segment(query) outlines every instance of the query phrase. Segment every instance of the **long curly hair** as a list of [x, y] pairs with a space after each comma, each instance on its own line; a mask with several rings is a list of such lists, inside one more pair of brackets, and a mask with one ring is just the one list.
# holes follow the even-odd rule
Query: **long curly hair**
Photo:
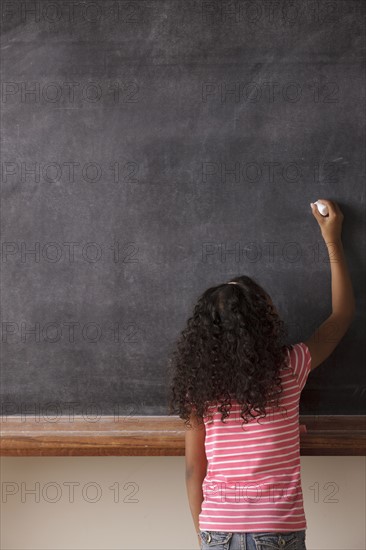
[[[230, 280], [238, 284], [223, 283], [209, 288], [199, 297], [193, 313], [179, 337], [169, 361], [170, 387], [169, 414], [177, 414], [189, 427], [192, 412], [197, 422], [201, 423], [213, 404], [218, 406], [223, 424], [229, 414], [234, 398], [241, 406], [242, 426], [248, 423], [250, 418], [262, 418], [266, 416], [270, 405], [279, 408], [279, 399], [283, 390], [279, 373], [281, 368], [291, 368], [287, 363], [287, 350], [291, 350], [293, 346], [284, 343], [284, 337], [287, 333], [284, 323], [279, 317], [270, 297], [256, 281], [248, 276], [240, 276]], [[253, 415], [253, 411], [260, 414]]]

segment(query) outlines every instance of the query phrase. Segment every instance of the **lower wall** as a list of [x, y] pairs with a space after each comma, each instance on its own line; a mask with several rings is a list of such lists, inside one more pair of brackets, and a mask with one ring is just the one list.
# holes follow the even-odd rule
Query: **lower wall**
[[[190, 550], [199, 548], [187, 499], [184, 470], [184, 457], [44, 457], [2, 457], [1, 462], [1, 481], [2, 489], [0, 546], [2, 550], [81, 549], [94, 550]], [[306, 537], [307, 550], [366, 550], [365, 528], [366, 457], [301, 457], [303, 495], [308, 526]]]

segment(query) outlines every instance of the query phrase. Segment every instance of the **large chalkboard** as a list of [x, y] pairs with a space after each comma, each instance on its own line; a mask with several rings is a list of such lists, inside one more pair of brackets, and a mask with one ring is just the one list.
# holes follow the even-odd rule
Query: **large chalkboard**
[[344, 214], [343, 242], [356, 296], [357, 312], [351, 327], [332, 355], [310, 375], [301, 400], [301, 414], [365, 414], [365, 136], [364, 113], [365, 89], [365, 4], [361, 1], [299, 2], [162, 0], [71, 2], [46, 1], [2, 3], [1, 299], [2, 345], [1, 397], [5, 414], [114, 414], [163, 415], [168, 412], [168, 357], [198, 297], [207, 288], [241, 274], [250, 275], [268, 291], [288, 328], [288, 342], [305, 340], [331, 312], [330, 268], [325, 245], [308, 203], [324, 197], [338, 202]]

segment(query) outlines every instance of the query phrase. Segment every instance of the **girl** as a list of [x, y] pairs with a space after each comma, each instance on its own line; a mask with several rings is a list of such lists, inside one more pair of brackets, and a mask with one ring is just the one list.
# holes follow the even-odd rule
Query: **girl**
[[[185, 442], [186, 482], [189, 503], [198, 538], [199, 549], [206, 550], [306, 550], [305, 541], [306, 523], [301, 485], [299, 437], [299, 399], [309, 373], [330, 355], [347, 330], [354, 316], [355, 306], [353, 291], [345, 260], [341, 238], [343, 215], [337, 203], [321, 199], [327, 206], [330, 215], [323, 217], [311, 202], [312, 212], [319, 224], [331, 261], [332, 312], [309, 339], [293, 345], [286, 345], [283, 341], [286, 331], [269, 295], [256, 281], [245, 275], [207, 289], [199, 299], [171, 357], [172, 372], [170, 412], [185, 420]], [[332, 339], [326, 338], [332, 326]]]

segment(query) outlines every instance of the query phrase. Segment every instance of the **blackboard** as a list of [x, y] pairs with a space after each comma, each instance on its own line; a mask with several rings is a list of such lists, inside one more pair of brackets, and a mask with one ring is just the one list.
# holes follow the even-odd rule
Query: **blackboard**
[[330, 268], [324, 243], [308, 203], [324, 197], [338, 202], [344, 214], [343, 242], [356, 297], [357, 311], [351, 327], [331, 356], [310, 375], [301, 397], [300, 414], [365, 414], [365, 111], [365, 4], [361, 1], [306, 2], [159, 0], [76, 2], [46, 1], [2, 3], [1, 297], [2, 348], [1, 395], [3, 415], [165, 415], [169, 393], [166, 362], [198, 296], [207, 288], [241, 274], [250, 275], [267, 290], [288, 328], [289, 343], [306, 339], [331, 312]]

